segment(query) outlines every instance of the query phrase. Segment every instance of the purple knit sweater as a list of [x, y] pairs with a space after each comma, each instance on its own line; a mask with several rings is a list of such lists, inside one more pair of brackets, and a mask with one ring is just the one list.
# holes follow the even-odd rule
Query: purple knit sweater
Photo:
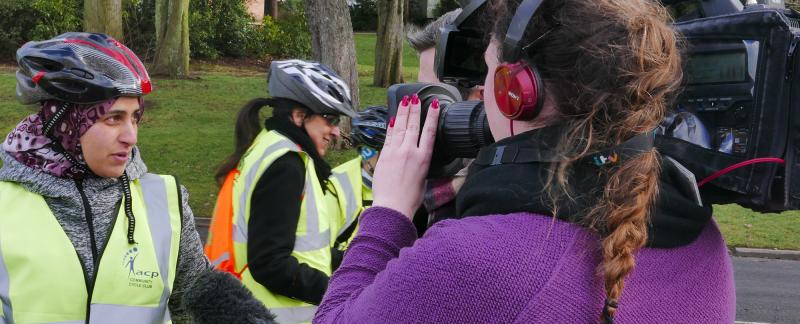
[[[493, 215], [442, 221], [428, 230], [423, 238], [417, 240], [414, 227], [406, 217], [391, 209], [373, 207], [362, 213], [358, 235], [351, 243], [341, 266], [331, 278], [327, 292], [316, 315], [315, 323], [586, 323], [598, 321], [605, 295], [596, 270], [600, 260], [597, 235], [578, 226], [545, 216], [525, 213], [505, 215]], [[724, 242], [714, 222], [710, 222], [694, 243], [683, 247], [668, 249], [643, 249], [636, 254], [636, 268], [626, 281], [616, 318], [617, 323], [733, 323], [735, 314], [735, 297], [732, 267]]]

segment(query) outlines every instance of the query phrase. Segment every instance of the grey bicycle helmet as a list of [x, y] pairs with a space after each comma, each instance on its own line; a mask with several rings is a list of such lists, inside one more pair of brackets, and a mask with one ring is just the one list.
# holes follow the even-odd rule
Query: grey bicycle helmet
[[356, 117], [352, 119], [351, 128], [351, 137], [354, 145], [364, 145], [372, 148], [376, 150], [381, 150], [385, 141], [386, 133], [389, 119], [387, 107], [381, 106], [371, 106], [358, 113]]
[[347, 84], [331, 69], [321, 63], [299, 60], [286, 60], [282, 61], [272, 61], [268, 78], [268, 90], [272, 97], [289, 99], [299, 103], [318, 114], [327, 114], [346, 115], [352, 118], [356, 116], [356, 111], [352, 104], [350, 90]]
[[62, 34], [52, 39], [26, 43], [17, 52], [16, 57], [19, 67], [16, 76], [16, 95], [18, 100], [24, 104], [31, 104], [46, 100], [54, 99], [70, 103], [87, 104], [96, 103], [124, 95], [139, 96], [149, 93], [152, 88], [149, 76], [142, 63], [132, 51], [108, 35], [91, 33], [70, 32]]

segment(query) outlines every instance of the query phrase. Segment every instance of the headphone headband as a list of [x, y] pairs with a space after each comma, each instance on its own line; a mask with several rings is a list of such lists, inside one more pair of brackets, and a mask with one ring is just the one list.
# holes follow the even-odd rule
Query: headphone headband
[[520, 60], [522, 55], [522, 47], [520, 44], [531, 21], [536, 12], [544, 0], [524, 0], [517, 8], [507, 32], [503, 43], [502, 56], [504, 62], [516, 62]]

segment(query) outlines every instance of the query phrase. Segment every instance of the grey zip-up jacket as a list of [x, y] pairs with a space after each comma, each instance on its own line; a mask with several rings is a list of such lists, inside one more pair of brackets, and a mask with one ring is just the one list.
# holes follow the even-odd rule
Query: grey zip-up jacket
[[[119, 212], [123, 191], [119, 180], [112, 178], [88, 178], [82, 181], [56, 177], [30, 168], [20, 163], [4, 151], [0, 150], [3, 165], [0, 169], [0, 181], [16, 182], [26, 189], [43, 197], [72, 243], [87, 274], [87, 279], [91, 282], [94, 277], [94, 263], [93, 253], [99, 253], [110, 235], [115, 214]], [[188, 191], [181, 185], [183, 217], [176, 276], [169, 302], [169, 308], [173, 322], [199, 322], [206, 323], [235, 321], [252, 323], [271, 322], [272, 316], [234, 277], [213, 270], [203, 251], [203, 246], [195, 226], [193, 214], [188, 203]], [[140, 156], [138, 149], [134, 149], [131, 160], [126, 168], [130, 180], [138, 179], [146, 173], [147, 169]], [[87, 221], [84, 200], [90, 204], [92, 219]], [[89, 233], [90, 229], [94, 232], [94, 243]]]

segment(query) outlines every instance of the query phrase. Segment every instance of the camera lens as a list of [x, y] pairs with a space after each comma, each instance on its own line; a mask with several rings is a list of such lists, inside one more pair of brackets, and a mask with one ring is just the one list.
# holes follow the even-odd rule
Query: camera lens
[[481, 148], [494, 142], [488, 123], [483, 102], [481, 101], [463, 101], [449, 104], [445, 107], [441, 108], [443, 113], [440, 115], [437, 144], [441, 143], [451, 158], [473, 158]]
[[438, 99], [440, 104], [440, 113], [435, 144], [428, 177], [435, 177], [448, 176], [446, 165], [458, 158], [474, 158], [481, 148], [494, 142], [488, 124], [483, 102], [479, 101], [461, 101], [460, 93], [455, 87], [444, 84], [415, 83], [393, 85], [389, 89], [388, 99], [389, 115], [395, 116], [400, 102], [404, 96], [410, 96], [415, 93], [420, 97], [422, 113], [421, 117], [423, 123], [427, 114], [427, 110], [434, 99]]

